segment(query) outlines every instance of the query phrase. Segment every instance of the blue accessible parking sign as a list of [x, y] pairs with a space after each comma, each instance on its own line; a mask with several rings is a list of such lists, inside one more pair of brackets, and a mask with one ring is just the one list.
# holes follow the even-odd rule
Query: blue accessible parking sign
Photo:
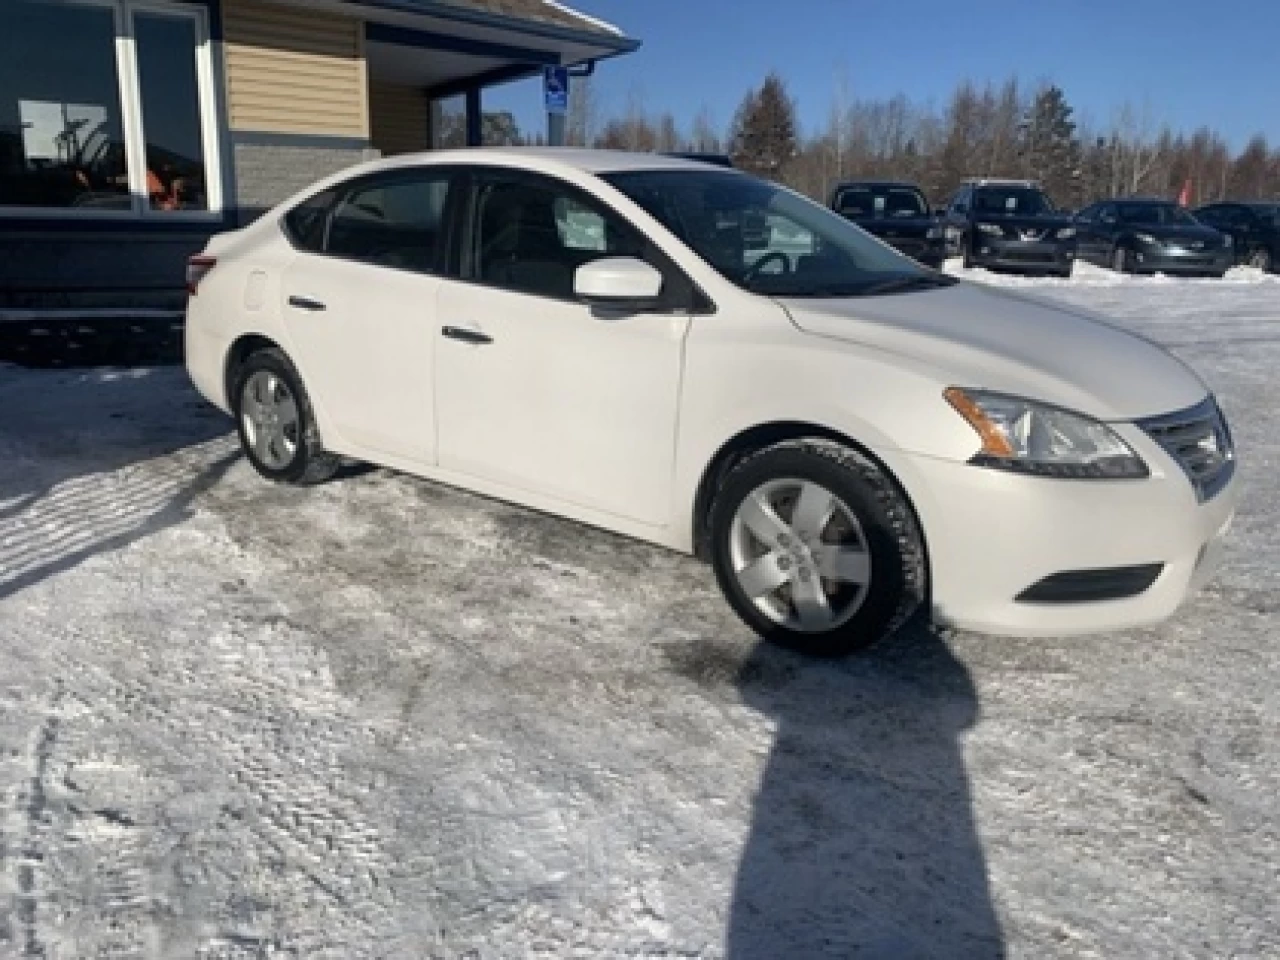
[[568, 68], [563, 66], [549, 66], [544, 68], [544, 96], [547, 113], [560, 114], [566, 113], [568, 109], [569, 85], [569, 79]]

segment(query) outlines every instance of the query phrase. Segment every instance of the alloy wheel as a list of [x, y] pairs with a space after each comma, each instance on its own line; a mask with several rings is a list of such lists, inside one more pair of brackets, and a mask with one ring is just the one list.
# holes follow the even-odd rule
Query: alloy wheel
[[871, 581], [871, 557], [861, 524], [853, 510], [826, 487], [810, 480], [778, 479], [763, 483], [742, 500], [733, 517], [729, 539], [730, 562], [738, 585], [747, 598], [771, 621], [789, 629], [810, 633], [830, 631], [848, 622], [864, 604]]
[[297, 452], [300, 435], [300, 418], [298, 405], [287, 383], [271, 370], [257, 370], [245, 382], [241, 397], [241, 418], [245, 436], [255, 455], [269, 469], [282, 470], [290, 464]]

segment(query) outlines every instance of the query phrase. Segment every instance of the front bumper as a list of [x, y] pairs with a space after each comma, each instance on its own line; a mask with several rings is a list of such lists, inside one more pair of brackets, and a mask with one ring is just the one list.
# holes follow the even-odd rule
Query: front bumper
[[884, 241], [905, 255], [923, 264], [937, 268], [941, 266], [945, 258], [944, 242], [941, 238], [934, 240], [923, 238], [889, 237], [880, 237]]
[[1165, 273], [1222, 273], [1234, 265], [1234, 252], [1230, 247], [1203, 251], [1166, 247], [1162, 245], [1141, 245], [1134, 251], [1133, 266], [1138, 272]]
[[[910, 490], [922, 523], [930, 557], [934, 619], [941, 624], [997, 635], [1056, 636], [1105, 632], [1159, 623], [1174, 614], [1186, 597], [1213, 576], [1238, 501], [1238, 480], [1233, 478], [1211, 499], [1201, 504], [1183, 470], [1135, 427], [1117, 428], [1148, 463], [1153, 475], [1146, 480], [1118, 481], [1053, 480], [911, 455], [906, 471], [921, 487]], [[1059, 584], [1096, 573], [1113, 586], [1117, 577], [1156, 565], [1160, 571], [1127, 595], [1101, 600], [1086, 591], [1079, 597], [1035, 602], [1045, 594], [1032, 589], [1046, 581]]]
[[980, 234], [974, 237], [971, 247], [971, 258], [977, 266], [1024, 270], [1046, 270], [1058, 272], [1067, 272], [1071, 270], [1075, 259], [1076, 249], [1075, 241], [1055, 241], [1051, 240], [1029, 241], [990, 237]]

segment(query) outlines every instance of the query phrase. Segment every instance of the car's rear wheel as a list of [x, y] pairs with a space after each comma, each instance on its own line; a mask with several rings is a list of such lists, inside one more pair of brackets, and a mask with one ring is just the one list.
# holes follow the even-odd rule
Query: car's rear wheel
[[236, 372], [234, 391], [235, 414], [240, 440], [246, 455], [260, 475], [273, 481], [300, 484], [314, 484], [329, 479], [340, 467], [340, 458], [323, 450], [310, 403], [300, 378], [286, 355], [277, 348], [258, 350], [248, 357]]
[[797, 440], [777, 444], [747, 457], [729, 473], [712, 504], [709, 520], [711, 557], [720, 586], [737, 614], [763, 638], [812, 654], [831, 657], [849, 653], [894, 632], [916, 609], [924, 596], [926, 578], [923, 543], [913, 512], [897, 485], [880, 467], [850, 448], [824, 440]]
[[1273, 262], [1271, 253], [1268, 249], [1260, 247], [1254, 250], [1250, 256], [1248, 262], [1250, 266], [1265, 272], [1271, 272]]

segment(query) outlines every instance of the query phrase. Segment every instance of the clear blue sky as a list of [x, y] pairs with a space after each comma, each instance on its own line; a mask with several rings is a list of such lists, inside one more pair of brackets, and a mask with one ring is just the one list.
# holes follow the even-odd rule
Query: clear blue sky
[[[684, 131], [704, 103], [720, 129], [727, 126], [745, 91], [775, 68], [787, 82], [806, 134], [824, 124], [843, 75], [852, 96], [882, 98], [901, 92], [917, 102], [942, 106], [959, 79], [1000, 81], [1016, 72], [1028, 84], [1047, 78], [1063, 87], [1078, 116], [1103, 126], [1125, 99], [1148, 108], [1152, 119], [1190, 130], [1204, 122], [1216, 127], [1236, 150], [1256, 131], [1280, 143], [1280, 3], [1270, 0], [808, 0], [567, 0], [570, 6], [613, 23], [644, 43], [636, 53], [600, 63], [592, 84], [603, 115], [623, 114], [632, 95], [652, 114], [670, 110]], [[486, 109], [512, 109], [526, 133], [545, 126], [539, 83], [523, 82], [486, 92]]]

